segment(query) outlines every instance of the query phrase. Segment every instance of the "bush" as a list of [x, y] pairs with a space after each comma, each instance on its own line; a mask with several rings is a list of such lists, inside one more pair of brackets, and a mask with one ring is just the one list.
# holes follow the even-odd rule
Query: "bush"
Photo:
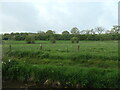
[[54, 37], [51, 37], [50, 39], [51, 43], [56, 43], [56, 41]]
[[79, 39], [76, 37], [72, 37], [71, 39], [72, 43], [79, 43]]
[[26, 42], [29, 44], [34, 44], [35, 42], [35, 38], [32, 36], [27, 36], [26, 38]]

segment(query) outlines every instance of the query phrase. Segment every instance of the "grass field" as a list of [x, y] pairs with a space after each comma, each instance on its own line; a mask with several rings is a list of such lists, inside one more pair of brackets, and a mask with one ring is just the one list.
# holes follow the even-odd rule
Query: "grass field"
[[[46, 87], [62, 87], [66, 88], [71, 87], [93, 87], [97, 88], [102, 87], [119, 87], [120, 83], [119, 79], [118, 66], [118, 41], [81, 41], [77, 44], [70, 43], [72, 42], [70, 41], [58, 41], [54, 44], [53, 44], [48, 41], [38, 41], [37, 40], [35, 44], [28, 44], [27, 45], [25, 41], [4, 41], [3, 44], [3, 79], [6, 80], [15, 80], [25, 82], [29, 83], [28, 82], [30, 81], [39, 84], [39, 86]], [[40, 43], [42, 46], [42, 48], [40, 48]], [[37, 88], [36, 84], [34, 85], [36, 86], [32, 85]], [[79, 44], [79, 49], [78, 47]]]

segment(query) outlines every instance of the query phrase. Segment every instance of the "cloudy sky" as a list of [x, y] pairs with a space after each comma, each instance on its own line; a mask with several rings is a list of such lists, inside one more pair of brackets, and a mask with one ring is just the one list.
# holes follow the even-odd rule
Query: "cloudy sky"
[[53, 30], [57, 32], [55, 33], [60, 33], [65, 30], [71, 31], [70, 30], [74, 27], [78, 27], [80, 31], [81, 30], [94, 28], [98, 26], [101, 26], [105, 28], [105, 29], [109, 29], [112, 28], [113, 25], [117, 25], [118, 21], [118, 0], [110, 1], [106, 0], [106, 2], [103, 1], [99, 2], [98, 1], [88, 2], [89, 1], [84, 2], [76, 0], [72, 1], [66, 0], [62, 1], [64, 0], [42, 0], [38, 2], [0, 2], [0, 29], [2, 33], [21, 32], [33, 32], [42, 31]]

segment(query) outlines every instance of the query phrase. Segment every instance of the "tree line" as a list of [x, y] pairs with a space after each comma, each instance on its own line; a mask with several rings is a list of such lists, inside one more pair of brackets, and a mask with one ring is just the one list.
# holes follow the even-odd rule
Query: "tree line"
[[2, 40], [19, 40], [17, 41], [24, 40], [28, 40], [29, 42], [29, 39], [40, 40], [50, 40], [54, 42], [56, 41], [54, 40], [71, 40], [74, 44], [74, 42], [78, 42], [80, 40], [119, 40], [119, 37], [120, 33], [119, 35], [120, 29], [119, 31], [119, 26], [115, 25], [116, 26], [112, 26], [114, 27], [110, 29], [112, 30], [106, 30], [102, 27], [97, 27], [93, 29], [87, 30], [82, 30], [80, 31], [77, 27], [73, 27], [70, 32], [66, 30], [61, 33], [63, 34], [58, 34], [54, 31], [53, 30], [49, 30], [45, 32], [43, 31], [39, 31], [36, 33], [9, 33], [11, 34], [6, 33], [2, 35]]

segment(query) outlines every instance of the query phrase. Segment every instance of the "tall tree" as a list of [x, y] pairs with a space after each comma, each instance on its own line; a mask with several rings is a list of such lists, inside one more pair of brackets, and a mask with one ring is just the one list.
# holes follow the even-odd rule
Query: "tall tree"
[[105, 29], [102, 27], [96, 27], [95, 30], [98, 34], [102, 34], [102, 33]]
[[91, 29], [90, 32], [90, 34], [95, 34], [95, 33], [94, 29]]
[[105, 34], [110, 34], [110, 30], [106, 30]]
[[71, 29], [71, 33], [75, 35], [78, 34], [79, 34], [79, 29], [76, 27], [75, 27]]
[[82, 30], [81, 32], [80, 30], [80, 34], [86, 34], [86, 30]]
[[50, 39], [53, 35], [54, 37], [55, 31], [49, 30], [46, 32], [47, 40], [51, 40]]
[[114, 25], [112, 29], [111, 28], [111, 33], [116, 33], [114, 34], [119, 33], [120, 33], [120, 26]]
[[55, 31], [49, 30], [45, 33], [49, 35], [55, 34]]
[[43, 31], [38, 31], [38, 34], [45, 34], [45, 32]]
[[92, 32], [90, 30], [86, 30], [86, 34], [90, 34]]
[[70, 38], [70, 33], [67, 31], [63, 31], [61, 36], [62, 40], [69, 40]]
[[62, 34], [62, 35], [66, 35], [71, 34], [67, 31], [63, 31]]

